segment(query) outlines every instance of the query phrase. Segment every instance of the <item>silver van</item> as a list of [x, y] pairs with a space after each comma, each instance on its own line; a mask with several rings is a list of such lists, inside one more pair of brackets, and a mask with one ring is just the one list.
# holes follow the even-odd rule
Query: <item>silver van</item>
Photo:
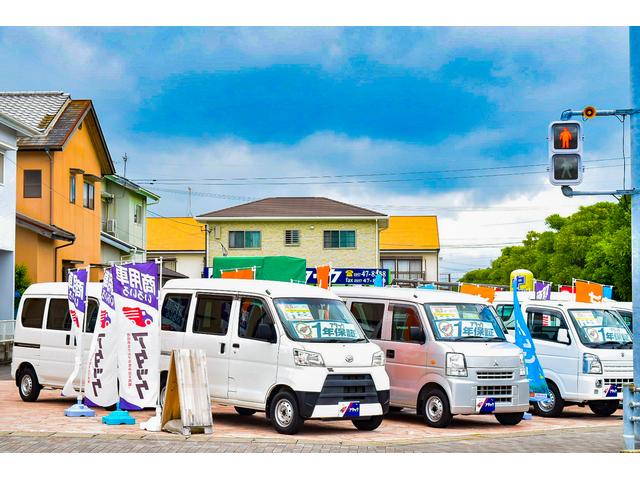
[[381, 347], [386, 357], [386, 368], [391, 384], [390, 404], [392, 409], [413, 408], [433, 427], [445, 427], [451, 423], [453, 415], [493, 414], [502, 425], [517, 425], [529, 407], [529, 387], [522, 350], [506, 340], [504, 330], [492, 306], [479, 297], [452, 292], [386, 287], [335, 287], [331, 290], [342, 298], [369, 338]]

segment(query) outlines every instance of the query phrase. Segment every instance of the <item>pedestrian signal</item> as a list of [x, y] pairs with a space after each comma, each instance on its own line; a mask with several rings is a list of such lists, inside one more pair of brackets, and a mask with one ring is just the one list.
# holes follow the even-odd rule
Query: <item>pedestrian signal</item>
[[574, 121], [560, 121], [556, 122], [552, 122], [549, 127], [549, 176], [551, 184], [563, 186], [568, 185], [579, 185], [582, 181], [582, 138], [581, 123]]

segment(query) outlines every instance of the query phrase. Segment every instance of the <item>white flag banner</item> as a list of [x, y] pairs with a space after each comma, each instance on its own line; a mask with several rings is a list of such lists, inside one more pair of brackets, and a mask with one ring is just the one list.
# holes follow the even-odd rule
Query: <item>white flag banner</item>
[[118, 400], [118, 387], [117, 383], [118, 373], [117, 357], [118, 341], [118, 323], [115, 309], [113, 285], [113, 267], [105, 269], [102, 286], [98, 317], [96, 323], [89, 352], [85, 378], [85, 398], [84, 403], [90, 407], [95, 406], [107, 407], [115, 404]]
[[113, 286], [119, 334], [118, 359], [118, 372], [121, 409], [136, 410], [148, 407], [153, 407], [157, 404], [159, 385], [160, 336], [160, 322], [158, 306], [158, 265], [154, 262], [120, 265], [114, 266]]
[[88, 269], [69, 270], [68, 283], [68, 290], [69, 312], [71, 319], [71, 338], [75, 340], [75, 356], [74, 369], [64, 385], [62, 392], [62, 396], [73, 397], [77, 397], [82, 394], [75, 391], [73, 384], [81, 369], [82, 357], [82, 333], [84, 328], [84, 324], [87, 304], [87, 289]]

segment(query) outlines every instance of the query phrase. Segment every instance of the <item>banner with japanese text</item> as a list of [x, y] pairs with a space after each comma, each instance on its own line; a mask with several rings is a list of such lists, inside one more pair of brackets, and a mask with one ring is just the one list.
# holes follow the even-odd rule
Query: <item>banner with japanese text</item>
[[523, 350], [525, 366], [529, 381], [530, 401], [536, 401], [544, 400], [548, 398], [549, 392], [542, 366], [538, 359], [533, 341], [522, 312], [519, 302], [517, 292], [517, 285], [514, 279], [513, 286], [513, 296], [515, 323], [515, 344]]
[[462, 293], [479, 296], [491, 303], [495, 297], [495, 289], [491, 287], [480, 286], [473, 284], [466, 284], [462, 283], [459, 290], [461, 294]]
[[69, 270], [68, 281], [68, 293], [69, 313], [71, 320], [71, 328], [70, 333], [75, 345], [74, 368], [71, 374], [64, 385], [62, 392], [63, 396], [73, 397], [78, 395], [73, 386], [73, 384], [81, 369], [83, 347], [82, 346], [82, 341], [87, 302], [87, 288], [88, 271], [85, 269]]
[[117, 329], [119, 324], [117, 320], [113, 287], [113, 266], [104, 271], [98, 315], [92, 338], [85, 375], [85, 398], [84, 403], [89, 406], [100, 406], [105, 407], [113, 405], [118, 401], [118, 367], [117, 363], [118, 335]]
[[552, 283], [538, 280], [535, 280], [534, 285], [534, 294], [536, 300], [551, 300], [551, 291]]
[[576, 300], [577, 302], [592, 303], [598, 303], [602, 301], [603, 293], [603, 285], [596, 283], [578, 280], [575, 280], [575, 288]]
[[114, 266], [113, 287], [116, 311], [119, 318], [118, 372], [121, 409], [134, 410], [155, 406], [158, 398], [159, 382], [160, 336], [160, 322], [158, 306], [159, 287], [158, 282], [158, 265], [154, 262], [120, 265]]

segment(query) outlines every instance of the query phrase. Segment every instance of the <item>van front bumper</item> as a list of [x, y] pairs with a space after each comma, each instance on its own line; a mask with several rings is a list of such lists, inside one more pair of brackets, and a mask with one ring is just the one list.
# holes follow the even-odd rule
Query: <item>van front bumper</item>
[[350, 402], [359, 402], [359, 417], [367, 417], [382, 415], [388, 413], [389, 408], [390, 390], [369, 390], [363, 393], [353, 393], [339, 392], [338, 387], [326, 385], [332, 381], [328, 377], [328, 381], [321, 392], [295, 392], [300, 410], [300, 415], [304, 418], [344, 419], [349, 420], [357, 417], [344, 417], [341, 413], [340, 409]]
[[488, 397], [496, 399], [495, 409], [492, 413], [526, 412], [529, 408], [529, 383], [526, 377], [516, 380], [502, 381], [498, 380], [486, 381], [481, 382], [477, 380], [466, 378], [447, 377], [451, 391], [450, 401], [452, 414], [478, 414], [476, 403], [479, 397]]
[[[568, 401], [582, 402], [600, 400], [616, 400], [621, 401], [623, 397], [623, 385], [633, 383], [633, 372], [616, 372], [615, 374], [593, 375], [582, 374], [578, 376], [578, 393], [574, 399], [569, 395], [564, 399]], [[608, 387], [615, 384], [618, 392], [612, 396]]]

